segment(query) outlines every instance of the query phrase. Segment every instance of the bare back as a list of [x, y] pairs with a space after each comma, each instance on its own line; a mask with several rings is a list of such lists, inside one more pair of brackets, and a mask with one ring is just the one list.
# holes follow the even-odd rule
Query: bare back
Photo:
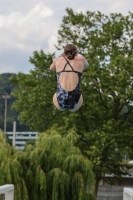
[[67, 65], [66, 64], [67, 62], [64, 57], [61, 57], [55, 58], [51, 66], [50, 67], [51, 70], [56, 70], [56, 72], [59, 72], [63, 70], [65, 65], [66, 66], [65, 70], [66, 71], [71, 71], [71, 72], [62, 72], [59, 78], [59, 82], [60, 82], [62, 88], [67, 91], [71, 91], [74, 90], [77, 85], [79, 80], [78, 75], [74, 72], [73, 73], [72, 69], [75, 71], [81, 72], [82, 74], [83, 69], [87, 67], [88, 67], [88, 63], [87, 62], [83, 56], [75, 56], [73, 60], [68, 60], [70, 64], [72, 67], [72, 68], [69, 65], [68, 63]]

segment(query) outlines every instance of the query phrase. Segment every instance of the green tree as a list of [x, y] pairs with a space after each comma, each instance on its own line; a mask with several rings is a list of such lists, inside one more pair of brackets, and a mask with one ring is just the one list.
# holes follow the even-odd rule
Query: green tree
[[[56, 89], [56, 78], [55, 74], [51, 74], [50, 70], [49, 69], [50, 64], [55, 55], [53, 54], [45, 54], [42, 50], [39, 52], [35, 51], [33, 54], [33, 57], [30, 58], [30, 62], [34, 65], [34, 69], [29, 72], [29, 74], [20, 73], [15, 77], [11, 77], [11, 79], [12, 83], [16, 86], [17, 90], [14, 91], [13, 94], [16, 99], [16, 100], [13, 107], [19, 112], [19, 120], [35, 131], [43, 132], [44, 131], [50, 127], [56, 117], [56, 111], [53, 106], [52, 100], [52, 96], [54, 92]], [[53, 111], [54, 108], [54, 113]]]
[[60, 49], [68, 43], [73, 43], [77, 46], [79, 53], [83, 54], [87, 59], [90, 66], [88, 70], [84, 74], [82, 81], [82, 89], [84, 100], [84, 104], [79, 114], [75, 115], [75, 121], [77, 133], [81, 136], [80, 149], [94, 162], [94, 170], [96, 177], [96, 189], [100, 178], [107, 173], [114, 174], [119, 177], [123, 174], [123, 165], [121, 162], [121, 154], [128, 154], [132, 151], [133, 127], [133, 97], [132, 93], [133, 89], [132, 79], [133, 75], [133, 14], [129, 13], [126, 17], [119, 13], [112, 13], [108, 16], [105, 15], [99, 12], [93, 12], [87, 11], [86, 14], [80, 13], [76, 13], [71, 9], [66, 9], [66, 14], [63, 18], [62, 23], [58, 32], [58, 42]]
[[13, 129], [13, 121], [16, 121], [17, 123], [17, 131], [27, 131], [30, 129], [24, 125], [20, 124], [19, 120], [18, 119], [18, 114], [15, 109], [12, 109], [12, 105], [15, 100], [15, 99], [12, 95], [12, 93], [15, 88], [9, 79], [10, 79], [11, 76], [16, 76], [16, 74], [10, 73], [2, 73], [4, 74], [0, 74], [0, 129], [4, 130], [4, 119], [5, 105], [5, 101], [2, 97], [5, 93], [9, 95], [10, 95], [10, 97], [7, 101], [7, 119], [6, 130], [8, 131], [12, 131]]
[[2, 132], [0, 135], [0, 143], [1, 147], [0, 154], [0, 172], [1, 176], [0, 181], [0, 185], [10, 183], [15, 185], [15, 200], [68, 200], [90, 200], [94, 199], [93, 195], [94, 183], [94, 176], [92, 172], [92, 164], [86, 157], [82, 155], [81, 151], [75, 145], [78, 137], [75, 133], [71, 131], [68, 135], [63, 137], [53, 130], [48, 131], [39, 135], [36, 145], [33, 148], [33, 145], [27, 145], [25, 151], [18, 151], [12, 147], [7, 144], [6, 138]]
[[25, 75], [21, 73], [11, 80], [18, 88], [14, 94], [17, 99], [14, 106], [20, 114], [21, 121], [37, 131], [43, 131], [52, 126], [62, 134], [66, 134], [69, 130], [74, 129], [79, 136], [77, 143], [77, 145], [86, 157], [93, 162], [93, 170], [96, 180], [96, 194], [97, 192], [97, 187], [101, 178], [106, 174], [115, 174], [115, 176], [120, 177], [126, 173], [126, 166], [122, 163], [121, 154], [128, 154], [132, 151], [133, 141], [133, 105], [132, 107], [133, 97], [132, 93], [133, 89], [132, 79], [133, 75], [133, 19], [133, 14], [129, 13], [126, 17], [121, 14], [113, 13], [107, 16], [99, 12], [74, 13], [73, 9], [66, 9], [66, 14], [63, 18], [58, 34], [59, 34], [58, 41], [61, 49], [66, 43], [73, 43], [78, 47], [78, 51], [85, 56], [90, 65], [90, 67], [84, 71], [82, 81], [82, 86], [81, 88], [84, 100], [83, 106], [75, 113], [68, 112], [70, 111], [61, 112], [55, 109], [52, 103], [52, 97], [56, 90], [56, 80], [55, 73], [49, 72], [48, 69], [55, 55], [54, 54], [46, 55], [43, 51], [34, 53], [32, 58], [30, 58], [30, 62], [35, 65], [35, 69], [31, 71], [29, 75]]
[[0, 132], [0, 144], [1, 148], [0, 149], [0, 185], [9, 184], [14, 184], [15, 186], [15, 200], [28, 200], [26, 184], [23, 176], [23, 172], [22, 165], [21, 167], [19, 160], [18, 162], [17, 156], [14, 155], [18, 154], [21, 155], [21, 152], [17, 152], [17, 150], [13, 147], [8, 144], [7, 138], [3, 132]]

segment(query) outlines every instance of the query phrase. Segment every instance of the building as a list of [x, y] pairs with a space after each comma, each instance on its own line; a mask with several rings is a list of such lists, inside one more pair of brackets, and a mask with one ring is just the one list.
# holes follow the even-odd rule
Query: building
[[[26, 142], [29, 140], [36, 140], [38, 133], [39, 132], [16, 132], [15, 135], [15, 145], [16, 149], [21, 150], [23, 150]], [[13, 142], [13, 132], [6, 132], [7, 135], [9, 139]]]
[[[97, 200], [123, 200], [123, 192], [124, 188], [132, 188], [133, 186], [133, 168], [128, 171], [128, 173], [131, 175], [127, 175], [120, 177], [122, 178], [117, 178], [113, 175], [109, 174], [105, 175], [105, 177], [103, 177], [103, 178], [100, 182], [98, 189]], [[112, 186], [110, 183], [106, 183], [109, 181], [112, 182]]]

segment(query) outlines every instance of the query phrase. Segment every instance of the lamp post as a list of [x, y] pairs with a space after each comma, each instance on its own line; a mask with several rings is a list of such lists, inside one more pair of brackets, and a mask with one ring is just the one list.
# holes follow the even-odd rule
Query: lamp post
[[7, 99], [11, 97], [9, 96], [11, 95], [6, 94], [2, 95], [2, 98], [5, 99], [5, 107], [4, 120], [4, 133], [6, 133], [6, 125], [7, 111]]
[[16, 121], [14, 121], [13, 124], [13, 136], [12, 145], [15, 146], [16, 133]]

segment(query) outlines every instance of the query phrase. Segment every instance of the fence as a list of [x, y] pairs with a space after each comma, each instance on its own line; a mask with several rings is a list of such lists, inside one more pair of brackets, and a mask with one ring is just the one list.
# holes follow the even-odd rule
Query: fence
[[133, 200], [133, 189], [131, 188], [124, 188], [123, 193], [123, 200]]
[[98, 189], [97, 200], [123, 200], [123, 192], [124, 186], [115, 186], [107, 185], [103, 186], [101, 184]]
[[2, 193], [1, 199], [4, 200], [14, 200], [14, 185], [9, 184], [5, 184], [7, 185], [0, 186], [0, 196]]

